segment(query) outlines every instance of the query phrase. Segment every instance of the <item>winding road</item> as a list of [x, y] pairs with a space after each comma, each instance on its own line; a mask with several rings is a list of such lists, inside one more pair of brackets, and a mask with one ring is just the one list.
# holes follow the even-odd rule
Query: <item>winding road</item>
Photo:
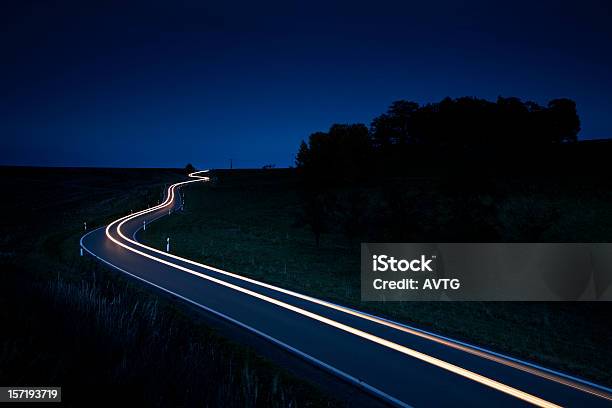
[[209, 181], [205, 171], [190, 174], [190, 180], [169, 186], [165, 199], [160, 205], [128, 215], [82, 236], [80, 245], [89, 254], [122, 272], [184, 300], [256, 334], [394, 405], [405, 406], [479, 406], [512, 407], [532, 404], [538, 406], [612, 407], [612, 390], [586, 381], [441, 336], [345, 307], [271, 285], [146, 246], [136, 240], [136, 233], [145, 225], [180, 208], [182, 199], [177, 190], [188, 184]]

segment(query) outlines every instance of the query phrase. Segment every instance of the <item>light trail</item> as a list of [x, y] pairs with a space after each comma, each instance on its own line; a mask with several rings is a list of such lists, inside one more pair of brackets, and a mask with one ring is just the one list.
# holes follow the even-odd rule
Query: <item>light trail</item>
[[[606, 392], [568, 378], [562, 377], [551, 372], [494, 354], [428, 333], [350, 308], [329, 302], [296, 292], [227, 271], [172, 254], [167, 253], [145, 245], [127, 237], [121, 230], [122, 225], [139, 214], [135, 214], [118, 223], [117, 232], [121, 238], [134, 245], [189, 264], [208, 269], [224, 275], [304, 300], [366, 320], [429, 340], [473, 355], [529, 373], [602, 398], [612, 401], [612, 395]], [[169, 191], [173, 187], [196, 181], [208, 181], [209, 177], [197, 176], [196, 173], [209, 172], [205, 171], [192, 173], [188, 175], [199, 179], [175, 184], [169, 187]], [[172, 202], [174, 197], [174, 189], [168, 195], [168, 199], [158, 207], [162, 208]]]
[[268, 302], [329, 325], [444, 369], [533, 404], [544, 407], [552, 407], [557, 405], [479, 374], [393, 342], [317, 314], [270, 297], [156, 257], [131, 247], [114, 238], [109, 231], [116, 225], [116, 232], [122, 239], [141, 248], [193, 265], [211, 270], [227, 276], [276, 291], [398, 330], [502, 364], [607, 399], [612, 400], [609, 394], [559, 376], [495, 355], [464, 345], [372, 315], [275, 286], [171, 254], [149, 247], [125, 236], [121, 230], [122, 226], [130, 220], [145, 214], [156, 211], [172, 204], [175, 197], [175, 189], [186, 184], [203, 181], [209, 181], [208, 177], [196, 175], [208, 172], [208, 170], [188, 174], [195, 179], [174, 184], [169, 187], [167, 196], [163, 203], [156, 206], [118, 219], [107, 226], [106, 235], [109, 239], [124, 248], [143, 256], [199, 277], [230, 288]]

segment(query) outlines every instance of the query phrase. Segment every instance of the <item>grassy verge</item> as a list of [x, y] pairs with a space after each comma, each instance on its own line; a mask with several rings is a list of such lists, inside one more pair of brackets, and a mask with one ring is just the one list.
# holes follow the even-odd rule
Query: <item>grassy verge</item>
[[[185, 211], [162, 219], [151, 225], [140, 237], [147, 243], [161, 249], [167, 236], [172, 237], [174, 253], [288, 288], [366, 310], [549, 366], [612, 386], [612, 374], [609, 369], [612, 362], [612, 327], [609, 323], [610, 306], [606, 303], [448, 302], [409, 302], [381, 303], [360, 301], [359, 274], [359, 241], [352, 242], [340, 233], [332, 231], [323, 235], [318, 249], [309, 229], [295, 222], [301, 210], [296, 178], [290, 171], [253, 171], [217, 172], [218, 181], [211, 185], [192, 185], [185, 190]], [[512, 188], [497, 205], [499, 235], [506, 241], [520, 240], [526, 228], [537, 224], [540, 219], [548, 220], [548, 228], [537, 233], [546, 240], [571, 235], [576, 241], [607, 240], [612, 229], [612, 215], [608, 205], [612, 198], [608, 192], [582, 194], [580, 189], [566, 185], [542, 188], [533, 186], [523, 190]], [[405, 194], [433, 199], [435, 192], [433, 181], [423, 178], [404, 186]], [[432, 222], [423, 222], [422, 228], [435, 224], [433, 220], [444, 217], [444, 209], [427, 206], [418, 216]]]
[[3, 198], [0, 243], [0, 323], [4, 329], [0, 342], [0, 383], [16, 385], [59, 385], [63, 387], [63, 398], [68, 405], [107, 405], [119, 401], [146, 406], [330, 406], [338, 403], [308, 383], [298, 379], [255, 354], [251, 349], [223, 339], [201, 321], [194, 320], [187, 309], [86, 257], [79, 257], [78, 242], [86, 222], [89, 229], [103, 225], [110, 220], [159, 200], [165, 185], [183, 178], [179, 173], [167, 170], [73, 169], [28, 169], [2, 168], [3, 188], [11, 193]]

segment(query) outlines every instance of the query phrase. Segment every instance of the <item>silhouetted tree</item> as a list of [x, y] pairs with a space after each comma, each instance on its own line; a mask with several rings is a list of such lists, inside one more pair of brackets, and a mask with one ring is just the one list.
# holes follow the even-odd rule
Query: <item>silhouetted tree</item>
[[296, 156], [295, 163], [297, 168], [302, 168], [306, 167], [309, 155], [309, 149], [307, 144], [303, 141], [302, 141], [299, 148], [298, 152]]
[[392, 133], [393, 133], [391, 122], [392, 122], [391, 118], [387, 114], [383, 114], [373, 119], [370, 128], [372, 139], [373, 146], [380, 151], [386, 151], [392, 147], [393, 141]]
[[576, 141], [580, 126], [575, 104], [571, 99], [558, 99], [550, 101], [547, 107], [543, 107], [532, 101], [523, 102], [518, 98], [500, 96], [495, 103], [475, 97], [445, 98], [439, 102], [420, 106], [414, 102], [398, 101], [392, 103], [387, 112], [375, 118], [371, 123], [370, 132], [373, 148], [385, 158], [404, 154], [406, 146], [429, 146], [446, 149], [505, 148], [509, 147], [524, 148], [530, 145], [535, 146]]
[[367, 161], [371, 152], [371, 148], [368, 128], [362, 124], [333, 124], [328, 132], [317, 132], [310, 135], [308, 143], [302, 142], [296, 157], [296, 166], [303, 170], [309, 181], [326, 184], [338, 180], [353, 180], [364, 172], [364, 165]]
[[392, 145], [400, 146], [404, 146], [411, 143], [416, 143], [415, 134], [412, 129], [413, 125], [413, 116], [419, 108], [418, 104], [414, 102], [400, 100], [392, 103], [388, 110], [385, 114], [379, 116], [373, 120], [370, 128], [372, 137], [373, 144], [379, 148], [385, 149]]
[[190, 163], [189, 163], [185, 166], [184, 171], [188, 174], [192, 173], [196, 171], [195, 167]]
[[327, 230], [326, 221], [334, 210], [336, 197], [334, 191], [335, 186], [354, 183], [368, 171], [368, 160], [371, 155], [371, 146], [368, 128], [362, 124], [333, 124], [327, 132], [317, 132], [310, 135], [308, 143], [302, 142], [296, 157], [296, 166], [303, 175], [302, 201], [303, 205], [303, 221], [311, 227], [318, 246], [320, 241], [320, 234]]
[[580, 130], [580, 120], [576, 110], [576, 105], [574, 101], [565, 98], [551, 100], [548, 104], [549, 120], [552, 141], [555, 143], [560, 143], [577, 142], [577, 135]]
[[331, 162], [329, 164], [335, 174], [341, 175], [346, 180], [353, 180], [363, 173], [370, 151], [370, 142], [368, 128], [362, 124], [357, 124], [343, 125], [335, 124], [329, 129], [328, 136], [330, 147]]
[[[489, 174], [514, 174], [518, 172], [531, 174], [535, 171], [559, 171], [561, 162], [566, 164], [575, 150], [570, 151], [563, 146], [576, 141], [580, 126], [575, 102], [569, 99], [553, 99], [545, 106], [518, 98], [499, 96], [495, 102], [473, 97], [445, 98], [438, 102], [422, 105], [404, 100], [394, 101], [385, 112], [373, 119], [369, 129], [361, 124], [333, 124], [327, 132], [317, 132], [310, 135], [307, 142], [301, 141], [295, 164], [303, 176], [303, 202], [306, 222], [310, 225], [318, 242], [328, 223], [353, 238], [369, 227], [361, 224], [365, 209], [358, 194], [346, 194], [351, 190], [356, 191], [367, 176], [391, 179], [409, 171], [414, 174], [420, 171], [442, 175], [460, 189], [459, 197], [465, 194], [470, 184], [474, 191], [488, 191], [482, 184]], [[454, 203], [463, 203], [453, 213], [466, 213], [465, 223], [459, 218], [455, 219], [455, 230], [469, 230], [471, 220], [484, 231], [490, 217], [488, 206], [479, 206], [479, 201], [454, 199]], [[407, 219], [411, 213], [424, 214], [412, 204], [410, 212], [402, 200], [388, 200], [381, 214], [388, 226], [387, 230], [396, 235], [395, 228], [404, 229], [399, 219]], [[414, 223], [418, 224], [418, 217], [414, 215]]]

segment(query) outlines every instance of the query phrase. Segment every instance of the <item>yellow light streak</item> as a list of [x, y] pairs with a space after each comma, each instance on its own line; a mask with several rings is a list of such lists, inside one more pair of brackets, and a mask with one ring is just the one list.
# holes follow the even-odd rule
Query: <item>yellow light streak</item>
[[156, 206], [118, 219], [107, 226], [105, 235], [113, 242], [126, 249], [156, 261], [268, 302], [329, 325], [444, 369], [536, 405], [544, 407], [552, 407], [557, 405], [489, 378], [444, 361], [325, 317], [278, 300], [213, 277], [153, 256], [126, 245], [113, 237], [110, 232], [114, 225], [117, 225], [116, 232], [122, 239], [132, 244], [153, 252], [196, 266], [202, 267], [230, 277], [286, 294], [354, 316], [405, 332], [484, 358], [590, 393], [608, 399], [612, 399], [608, 394], [540, 370], [447, 340], [361, 312], [249, 278], [208, 265], [203, 264], [149, 247], [125, 236], [121, 230], [122, 226], [131, 219], [172, 205], [175, 195], [175, 189], [188, 183], [209, 181], [208, 177], [196, 175], [208, 172], [208, 170], [192, 173], [188, 176], [197, 179], [173, 184], [168, 189], [168, 194], [164, 202]]

